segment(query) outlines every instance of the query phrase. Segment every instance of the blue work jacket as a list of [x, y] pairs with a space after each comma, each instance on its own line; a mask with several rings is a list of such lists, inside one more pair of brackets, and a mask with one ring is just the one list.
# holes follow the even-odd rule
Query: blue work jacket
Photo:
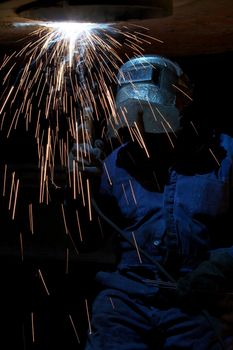
[[[233, 139], [225, 134], [219, 134], [216, 141], [219, 152], [206, 146], [204, 151], [195, 152], [195, 158], [190, 153], [190, 158], [178, 160], [168, 168], [164, 185], [160, 188], [156, 186], [156, 170], [144, 164], [140, 156], [138, 168], [130, 169], [130, 159], [127, 149], [131, 143], [123, 144], [109, 155], [104, 162], [104, 169], [100, 186], [101, 199], [114, 200], [116, 207], [108, 208], [116, 224], [120, 226], [126, 236], [133, 242], [131, 246], [123, 237], [119, 237], [119, 260], [118, 269], [122, 270], [151, 263], [138, 251], [137, 246], [162, 264], [166, 264], [175, 267], [181, 271], [188, 271], [193, 269], [203, 260], [207, 258], [210, 251], [214, 249], [227, 248], [232, 256], [233, 233], [232, 229], [233, 213], [231, 209], [231, 195], [233, 184], [232, 162], [233, 158]], [[154, 177], [154, 188], [146, 185]], [[119, 213], [123, 219], [119, 220], [115, 212]], [[139, 177], [135, 173], [141, 168]], [[202, 163], [201, 167], [195, 165]]]

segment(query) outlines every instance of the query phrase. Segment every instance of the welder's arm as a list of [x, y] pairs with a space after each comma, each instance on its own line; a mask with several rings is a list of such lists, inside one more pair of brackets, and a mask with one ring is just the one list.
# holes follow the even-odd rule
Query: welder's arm
[[75, 143], [72, 148], [69, 157], [69, 169], [72, 173], [74, 166], [77, 166], [78, 170], [87, 175], [101, 175], [102, 171], [102, 162], [104, 158], [103, 144], [101, 140], [96, 140], [93, 146], [89, 144], [84, 143], [78, 144]]

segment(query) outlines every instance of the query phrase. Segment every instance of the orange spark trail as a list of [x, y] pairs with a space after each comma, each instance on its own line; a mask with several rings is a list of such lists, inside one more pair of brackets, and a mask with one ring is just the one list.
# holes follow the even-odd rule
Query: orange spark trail
[[87, 299], [85, 299], [85, 304], [87, 316], [89, 329], [89, 334], [92, 334], [92, 330], [91, 326], [90, 317], [89, 309]]
[[39, 276], [41, 280], [47, 294], [49, 297], [50, 294], [47, 287], [44, 279], [42, 273], [40, 269], [38, 269]]
[[138, 247], [134, 232], [132, 232], [133, 240], [137, 253], [139, 260], [140, 263], [142, 263], [142, 261]]
[[69, 313], [69, 318], [72, 325], [73, 329], [75, 333], [75, 335], [79, 344], [80, 344], [80, 338], [79, 337], [75, 326], [71, 315]]

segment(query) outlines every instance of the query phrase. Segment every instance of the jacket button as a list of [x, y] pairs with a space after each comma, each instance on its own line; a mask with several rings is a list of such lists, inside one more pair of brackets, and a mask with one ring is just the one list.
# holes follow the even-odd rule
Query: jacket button
[[160, 242], [160, 240], [156, 240], [152, 243], [156, 246], [159, 246]]

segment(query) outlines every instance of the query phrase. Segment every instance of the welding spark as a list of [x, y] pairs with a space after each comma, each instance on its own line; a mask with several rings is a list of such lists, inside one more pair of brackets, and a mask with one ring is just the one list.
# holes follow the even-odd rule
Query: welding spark
[[38, 269], [39, 276], [41, 280], [47, 294], [49, 297], [50, 294], [45, 282], [44, 278], [40, 269]]
[[86, 309], [87, 317], [89, 328], [89, 334], [92, 334], [91, 320], [90, 315], [88, 303], [87, 299], [85, 299], [85, 305]]
[[133, 242], [135, 246], [136, 250], [139, 260], [140, 264], [142, 264], [142, 260], [138, 246], [134, 232], [132, 232]]
[[35, 333], [34, 318], [34, 314], [35, 313], [31, 312], [31, 324], [32, 338], [32, 342], [35, 343]]
[[23, 241], [23, 237], [21, 232], [19, 237], [20, 239], [20, 245], [21, 259], [23, 262], [24, 258], [24, 254]]
[[72, 326], [75, 333], [75, 335], [79, 344], [81, 343], [80, 340], [80, 339], [77, 332], [74, 322], [71, 315], [69, 313], [69, 318]]

